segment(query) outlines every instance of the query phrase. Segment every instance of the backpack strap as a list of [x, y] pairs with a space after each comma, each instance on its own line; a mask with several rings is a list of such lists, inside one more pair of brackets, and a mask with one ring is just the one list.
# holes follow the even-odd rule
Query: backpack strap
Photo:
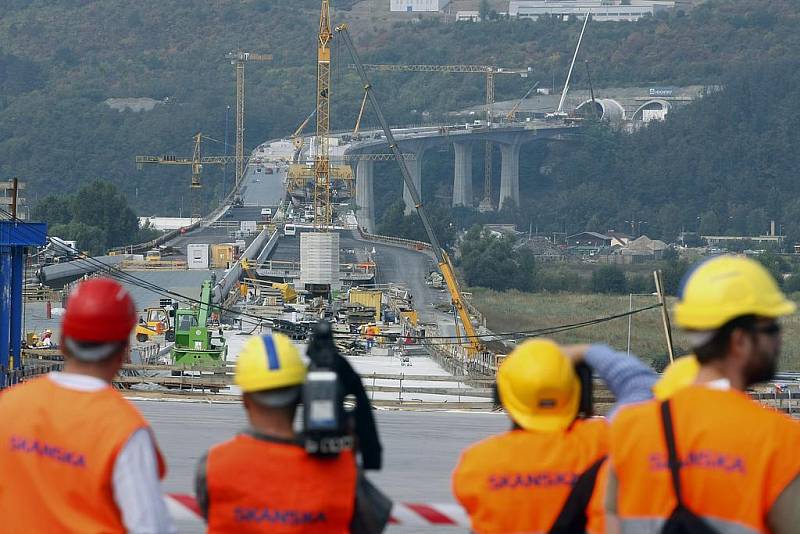
[[668, 399], [661, 402], [660, 409], [663, 429], [668, 452], [668, 466], [670, 470], [672, 483], [678, 506], [683, 506], [680, 477], [680, 471], [681, 463], [678, 458], [675, 439], [673, 423], [669, 401]]
[[602, 456], [585, 471], [579, 475], [566, 501], [548, 534], [572, 534], [585, 532], [587, 523], [586, 510], [593, 494], [598, 473], [607, 456]]

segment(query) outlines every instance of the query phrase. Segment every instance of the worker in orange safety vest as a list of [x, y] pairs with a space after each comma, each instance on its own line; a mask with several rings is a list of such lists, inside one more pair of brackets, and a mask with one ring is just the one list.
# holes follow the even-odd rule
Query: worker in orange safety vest
[[[297, 349], [285, 334], [273, 334], [249, 338], [238, 357], [234, 378], [241, 391], [250, 427], [232, 439], [211, 448], [198, 464], [195, 486], [198, 503], [207, 520], [209, 533], [349, 533], [358, 513], [357, 492], [361, 495], [362, 483], [352, 450], [344, 450], [334, 457], [322, 457], [309, 455], [294, 428], [295, 413], [301, 399], [302, 387], [306, 377], [306, 367]], [[370, 532], [381, 532], [382, 526]]]
[[789, 417], [754, 403], [744, 390], [774, 377], [781, 344], [779, 318], [795, 311], [795, 304], [786, 298], [764, 266], [749, 258], [726, 255], [709, 259], [688, 273], [681, 285], [679, 300], [674, 309], [675, 322], [687, 331], [698, 365], [695, 383], [676, 392], [671, 398], [644, 403], [621, 411], [611, 425], [610, 470], [605, 504], [613, 525], [618, 519], [622, 532], [637, 534], [676, 532], [740, 534], [771, 532], [775, 534], [800, 533], [800, 425]]
[[61, 346], [64, 359], [63, 371], [30, 380], [4, 391], [0, 396], [0, 474], [0, 510], [5, 511], [0, 528], [3, 532], [147, 533], [176, 532], [164, 502], [159, 479], [165, 474], [165, 464], [145, 418], [110, 385], [128, 355], [130, 336], [137, 320], [134, 303], [127, 291], [112, 279], [97, 278], [81, 282], [69, 297], [61, 329]]
[[[497, 374], [497, 391], [499, 399], [514, 424], [511, 431], [490, 437], [468, 448], [462, 455], [453, 475], [453, 493], [470, 516], [473, 531], [480, 534], [495, 533], [600, 533], [604, 531], [602, 493], [596, 491], [595, 481], [608, 452], [608, 425], [604, 419], [578, 417], [582, 386], [573, 366], [590, 350], [606, 350], [582, 345], [560, 347], [552, 340], [538, 339], [528, 341], [517, 347], [501, 364]], [[648, 398], [656, 374], [633, 358], [628, 358], [626, 374], [639, 380], [642, 386], [630, 388], [623, 403], [634, 397]], [[612, 358], [617, 354], [607, 350]]]

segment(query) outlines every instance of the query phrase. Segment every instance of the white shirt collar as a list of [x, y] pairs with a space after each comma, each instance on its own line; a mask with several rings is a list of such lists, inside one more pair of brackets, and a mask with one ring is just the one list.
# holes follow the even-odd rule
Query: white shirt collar
[[98, 378], [90, 376], [74, 373], [52, 372], [48, 374], [48, 378], [58, 385], [67, 389], [80, 391], [91, 392], [98, 391], [111, 386], [108, 383]]

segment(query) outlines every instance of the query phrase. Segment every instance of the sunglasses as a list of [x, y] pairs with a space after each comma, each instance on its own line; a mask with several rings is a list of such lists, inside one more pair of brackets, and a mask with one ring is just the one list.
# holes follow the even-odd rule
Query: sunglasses
[[761, 333], [772, 336], [776, 336], [781, 333], [781, 328], [780, 324], [776, 323], [771, 323], [766, 325], [754, 325], [750, 330], [757, 333]]

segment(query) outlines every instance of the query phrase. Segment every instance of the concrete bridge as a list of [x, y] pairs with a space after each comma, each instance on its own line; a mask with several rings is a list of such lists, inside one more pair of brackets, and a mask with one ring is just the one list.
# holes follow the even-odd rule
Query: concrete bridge
[[[422, 168], [425, 154], [428, 150], [452, 144], [454, 149], [453, 206], [473, 206], [472, 175], [472, 154], [474, 146], [489, 142], [499, 146], [501, 154], [501, 167], [499, 203], [501, 209], [507, 198], [519, 204], [519, 157], [521, 149], [525, 144], [564, 139], [575, 133], [577, 127], [560, 122], [530, 121], [530, 122], [495, 125], [491, 127], [464, 125], [402, 129], [392, 130], [401, 151], [412, 154], [416, 157], [407, 161], [412, 178], [420, 195], [422, 190]], [[369, 232], [374, 232], [375, 226], [373, 185], [374, 179], [374, 161], [363, 159], [356, 162], [356, 203], [359, 207], [358, 218], [359, 224]], [[374, 131], [362, 133], [362, 140], [349, 142], [343, 152], [348, 156], [387, 151], [387, 144], [381, 132]], [[404, 185], [404, 198], [407, 214], [414, 210], [410, 194]]]

